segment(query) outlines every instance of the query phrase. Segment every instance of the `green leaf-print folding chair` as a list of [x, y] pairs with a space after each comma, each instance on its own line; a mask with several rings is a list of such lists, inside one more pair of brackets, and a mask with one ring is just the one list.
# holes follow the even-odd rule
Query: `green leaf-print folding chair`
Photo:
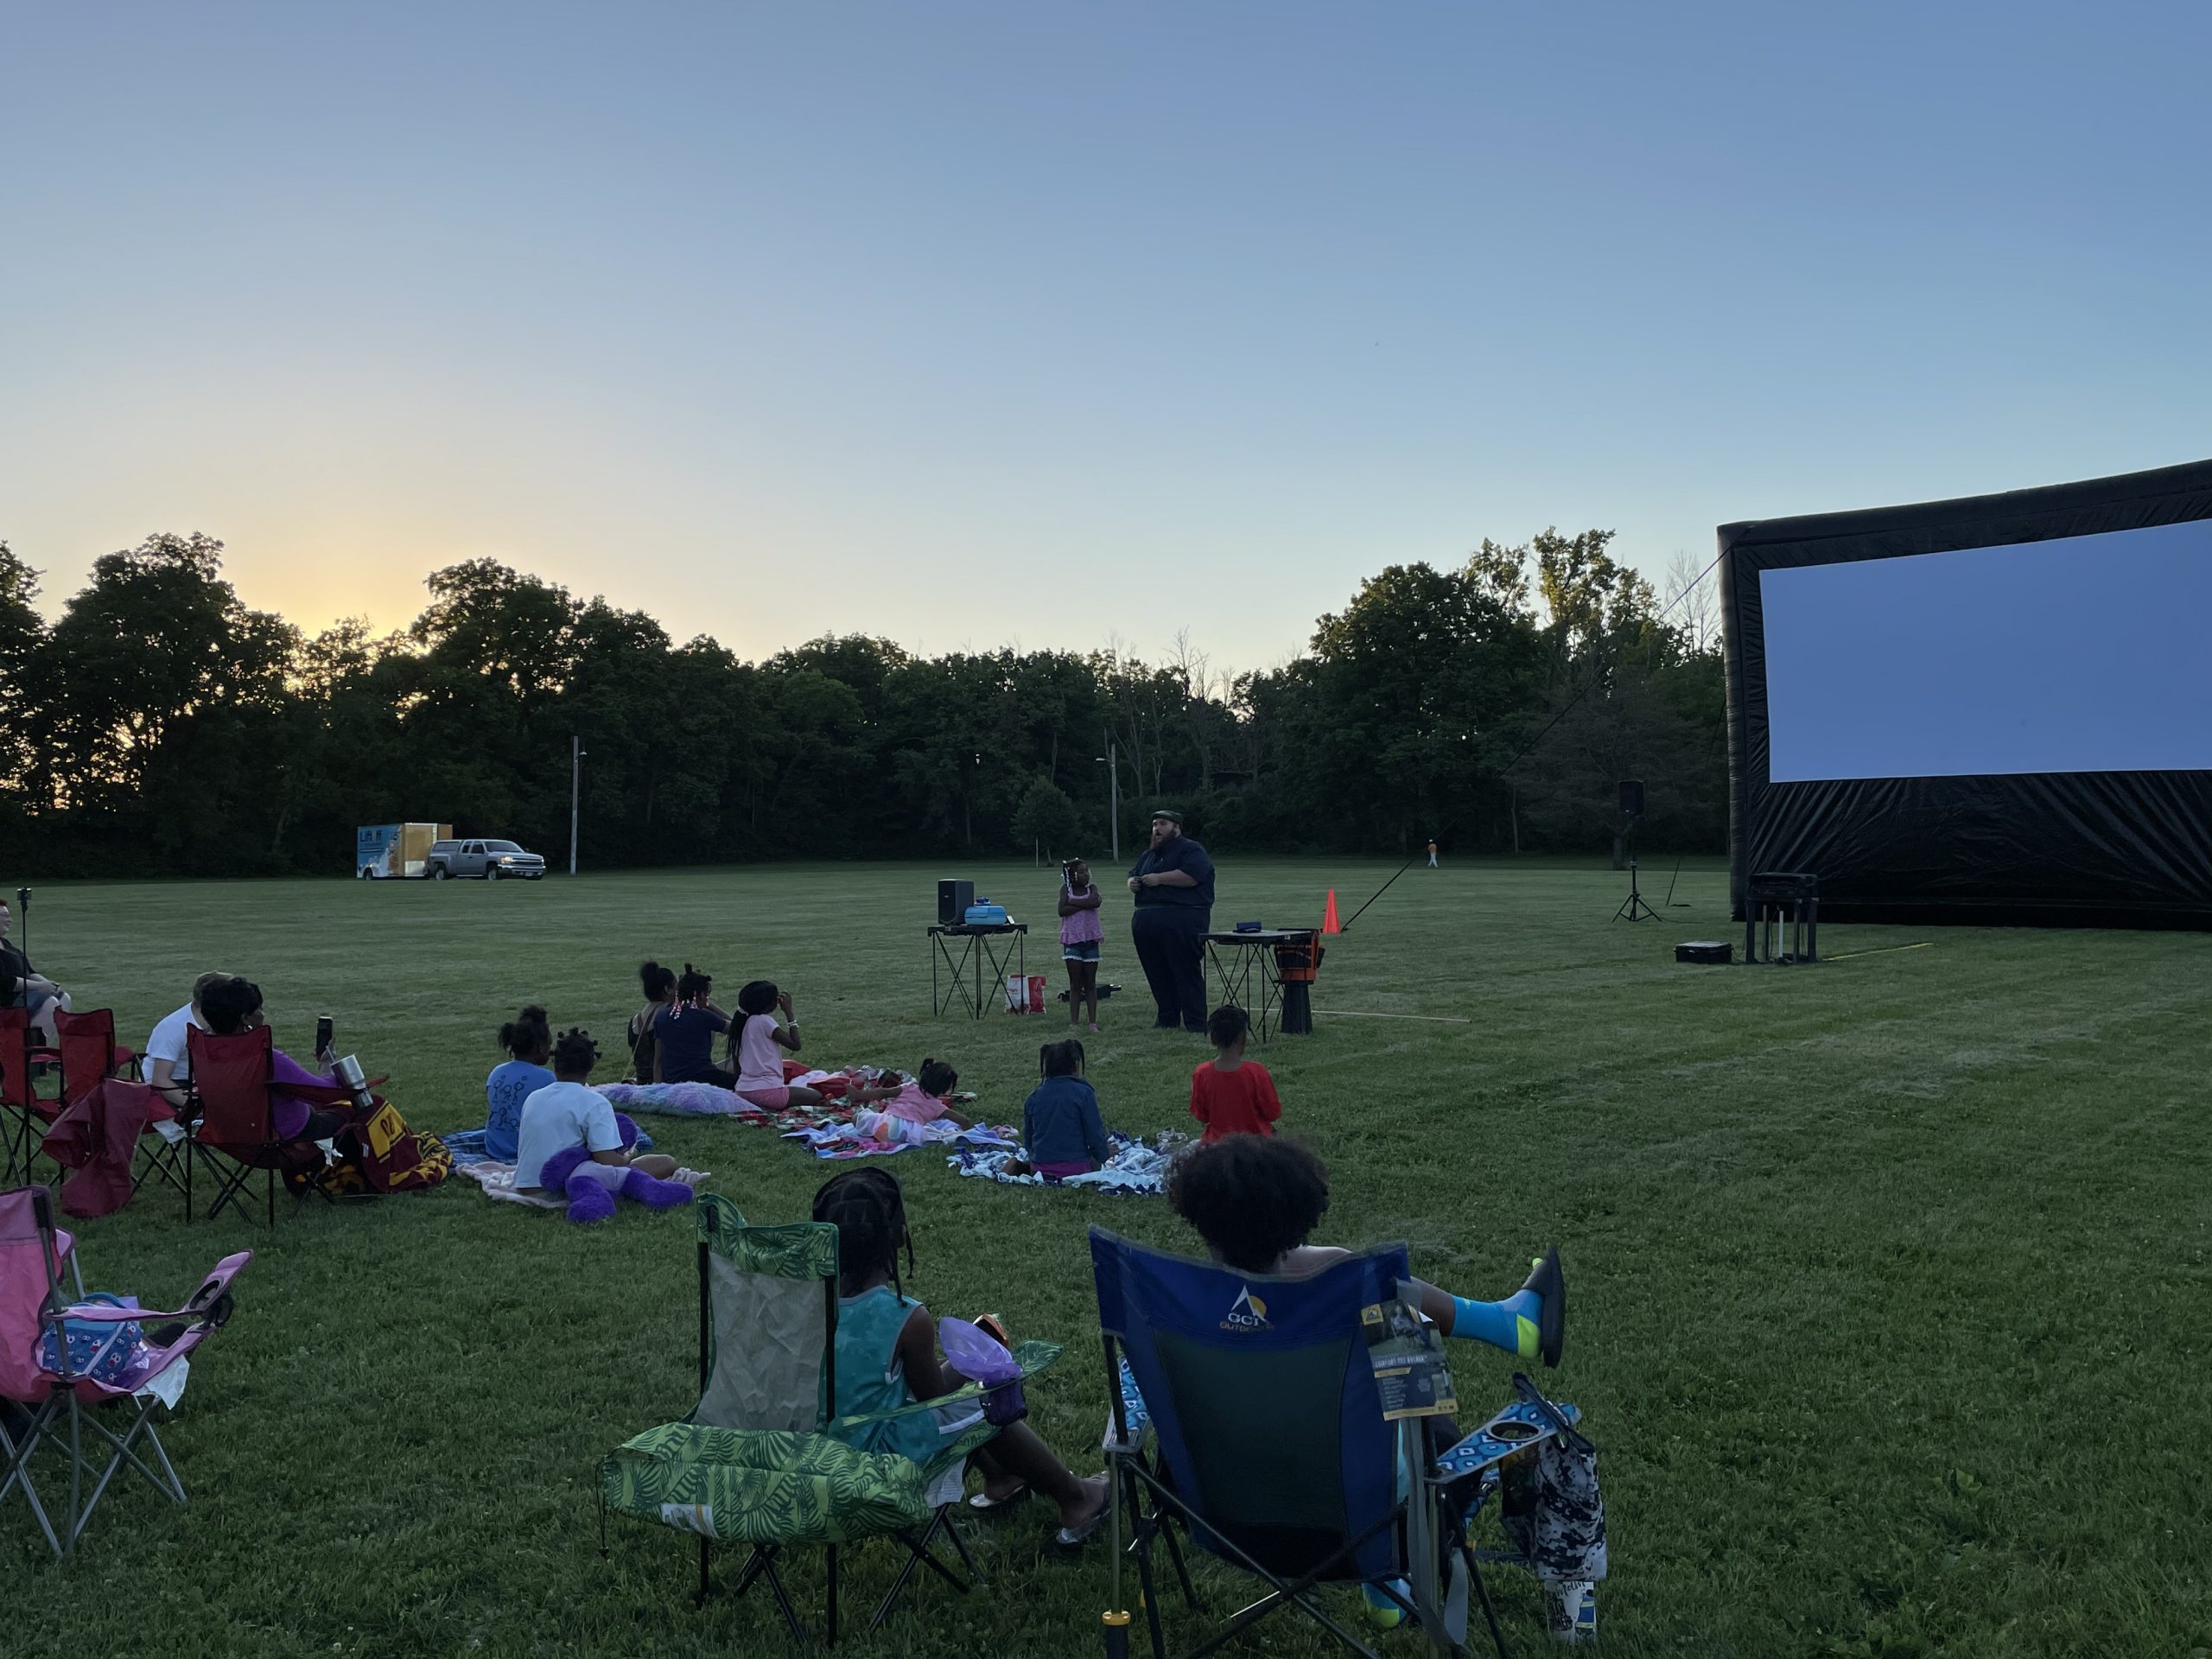
[[[777, 1567], [779, 1555], [794, 1547], [820, 1545], [825, 1549], [824, 1634], [832, 1644], [837, 1637], [840, 1546], [885, 1535], [904, 1544], [908, 1556], [868, 1626], [879, 1629], [920, 1566], [963, 1592], [983, 1579], [948, 1515], [960, 1496], [965, 1459], [998, 1431], [982, 1419], [975, 1387], [905, 1409], [967, 1406], [975, 1421], [947, 1433], [928, 1463], [860, 1450], [830, 1434], [838, 1307], [838, 1230], [826, 1223], [750, 1227], [734, 1205], [717, 1195], [700, 1194], [695, 1207], [698, 1262], [700, 1400], [687, 1419], [645, 1431], [615, 1450], [601, 1465], [601, 1548], [604, 1554], [608, 1509], [697, 1535], [700, 1601], [709, 1594], [713, 1543], [740, 1541], [753, 1547], [734, 1586], [739, 1597], [765, 1580], [795, 1642], [807, 1635]], [[1026, 1341], [1014, 1353], [1026, 1378], [1058, 1358], [1060, 1345]], [[940, 1535], [950, 1540], [969, 1574], [965, 1580], [931, 1549]]]

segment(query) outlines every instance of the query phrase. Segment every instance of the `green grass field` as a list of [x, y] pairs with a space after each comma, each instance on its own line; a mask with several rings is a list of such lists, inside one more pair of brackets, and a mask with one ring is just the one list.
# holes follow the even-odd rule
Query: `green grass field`
[[[1829, 927], [1818, 969], [1677, 968], [1675, 941], [1728, 935], [1721, 871], [1688, 869], [1660, 922], [1613, 924], [1620, 877], [1533, 861], [1411, 871], [1332, 950], [1315, 1001], [1340, 1014], [1268, 1048], [1292, 1131], [1333, 1166], [1328, 1242], [1410, 1241], [1417, 1269], [1469, 1295], [1503, 1294], [1541, 1245], [1561, 1246], [1573, 1287], [1568, 1350], [1552, 1390], [1582, 1405], [1602, 1454], [1614, 1569], [1601, 1594], [1604, 1649], [1618, 1655], [2183, 1655], [2212, 1646], [2206, 1458], [2212, 1439], [2204, 1103], [2212, 939], [2190, 935]], [[220, 1253], [252, 1248], [235, 1323], [206, 1348], [166, 1440], [193, 1500], [174, 1510], [140, 1483], [110, 1494], [73, 1568], [55, 1567], [18, 1499], [0, 1505], [0, 1651], [29, 1655], [753, 1655], [785, 1646], [766, 1599], [690, 1605], [685, 1542], [665, 1530], [622, 1524], [598, 1554], [593, 1471], [606, 1450], [691, 1405], [696, 1300], [688, 1217], [631, 1211], [598, 1230], [487, 1203], [459, 1179], [434, 1193], [281, 1217], [273, 1236], [234, 1218], [185, 1228], [174, 1199], [154, 1194], [83, 1230], [94, 1287], [179, 1298]], [[992, 1119], [1014, 1118], [1058, 1019], [931, 1020], [924, 938], [938, 868], [865, 866], [649, 873], [520, 886], [302, 882], [49, 886], [36, 898], [33, 955], [136, 1044], [206, 967], [244, 972], [264, 985], [280, 1043], [303, 1053], [322, 1010], [421, 1128], [480, 1124], [496, 1027], [526, 999], [613, 1038], [638, 1000], [631, 969], [645, 954], [715, 971], [723, 1000], [756, 975], [794, 989], [810, 1055], [833, 1062], [951, 1058]], [[911, 1287], [941, 1312], [993, 1310], [1071, 1352], [1030, 1394], [1037, 1427], [1087, 1472], [1105, 1408], [1084, 1230], [1096, 1222], [1172, 1247], [1192, 1242], [1162, 1203], [990, 1186], [918, 1152], [899, 1156], [920, 1261]], [[1104, 1547], [1062, 1559], [1038, 1503], [973, 1529], [994, 1587], [966, 1599], [926, 1585], [861, 1656], [1090, 1652], [1108, 1586]], [[1151, 1030], [1121, 903], [1109, 902], [1107, 1027], [1090, 1067], [1111, 1122], [1145, 1130], [1183, 1122], [1193, 1042]], [[653, 1134], [761, 1222], [799, 1218], [827, 1166], [758, 1130], [654, 1118]], [[1349, 912], [1388, 865], [1229, 860], [1216, 918], [1311, 921], [1332, 882]], [[1051, 872], [984, 868], [980, 887], [1045, 924]], [[1501, 1571], [1501, 1607], [1519, 1651], [1544, 1649], [1535, 1586]], [[1506, 1393], [1504, 1357], [1460, 1344], [1454, 1368], [1470, 1408]], [[851, 1608], [888, 1582], [891, 1551], [850, 1556]], [[1244, 1651], [1321, 1654], [1306, 1631], [1273, 1622]], [[1059, 976], [1043, 925], [1029, 965]]]

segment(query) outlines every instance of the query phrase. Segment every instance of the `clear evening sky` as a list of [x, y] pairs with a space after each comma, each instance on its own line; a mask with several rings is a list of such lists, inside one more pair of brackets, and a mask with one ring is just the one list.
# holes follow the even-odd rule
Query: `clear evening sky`
[[557, 6], [14, 5], [0, 42], [0, 537], [42, 569], [51, 610], [98, 556], [162, 528], [221, 536], [243, 598], [315, 627], [343, 613], [404, 623], [434, 566], [488, 554], [758, 656], [823, 632], [876, 632], [919, 649], [1166, 645], [1181, 626], [1224, 664], [1273, 664], [1386, 563], [1457, 561], [1480, 539], [1601, 525], [1655, 578], [1679, 548], [1705, 563], [1717, 522], [2034, 485], [2212, 454], [2211, 9], [2197, 4], [1607, 5], [965, 3]]

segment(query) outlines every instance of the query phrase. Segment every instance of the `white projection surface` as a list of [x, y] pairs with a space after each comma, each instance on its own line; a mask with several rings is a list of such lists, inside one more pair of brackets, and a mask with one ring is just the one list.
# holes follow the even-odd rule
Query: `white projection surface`
[[1948, 552], [1762, 570], [1760, 574], [1772, 782], [2158, 770], [2212, 770], [2212, 520]]

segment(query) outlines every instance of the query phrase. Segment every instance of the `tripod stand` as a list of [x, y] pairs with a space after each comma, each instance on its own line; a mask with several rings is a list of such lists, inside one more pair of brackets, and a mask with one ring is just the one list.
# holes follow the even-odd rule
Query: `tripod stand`
[[1641, 897], [1638, 883], [1638, 868], [1635, 852], [1635, 838], [1638, 818], [1632, 813], [1628, 819], [1627, 834], [1629, 850], [1628, 868], [1630, 876], [1630, 893], [1615, 913], [1613, 919], [1635, 922], [1648, 918], [1657, 919], [1659, 912]]

